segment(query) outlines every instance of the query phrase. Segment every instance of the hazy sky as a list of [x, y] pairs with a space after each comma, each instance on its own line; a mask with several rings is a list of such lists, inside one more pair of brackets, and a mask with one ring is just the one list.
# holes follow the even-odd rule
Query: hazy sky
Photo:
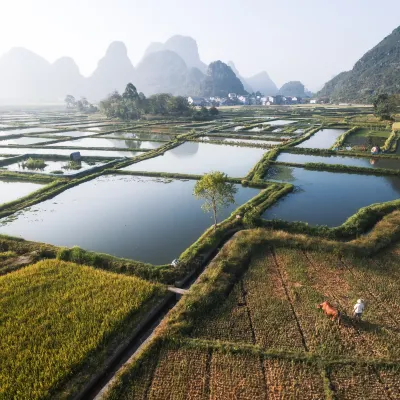
[[400, 0], [203, 0], [199, 1], [171, 0], [2, 0], [0, 31], [0, 55], [15, 46], [25, 47], [41, 55], [52, 62], [62, 56], [70, 56], [75, 59], [84, 75], [90, 75], [112, 41], [121, 40], [127, 45], [129, 55], [134, 65], [139, 62], [148, 44], [153, 41], [164, 41], [174, 34], [188, 35], [197, 40], [202, 60], [207, 63], [219, 59], [223, 61], [233, 60], [242, 75], [247, 76], [266, 70], [279, 87], [288, 80], [301, 80], [308, 88], [315, 90], [337, 73], [351, 68], [362, 55], [386, 36], [400, 24]]

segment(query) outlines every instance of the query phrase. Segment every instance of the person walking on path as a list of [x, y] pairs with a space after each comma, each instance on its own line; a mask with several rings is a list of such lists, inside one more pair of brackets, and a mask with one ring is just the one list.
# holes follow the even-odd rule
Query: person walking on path
[[361, 320], [362, 315], [364, 311], [365, 307], [364, 301], [362, 299], [358, 299], [356, 304], [354, 306], [354, 317], [359, 320]]

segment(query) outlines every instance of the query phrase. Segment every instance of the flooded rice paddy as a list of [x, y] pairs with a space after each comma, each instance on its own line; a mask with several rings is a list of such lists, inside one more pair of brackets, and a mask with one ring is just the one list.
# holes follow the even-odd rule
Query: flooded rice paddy
[[14, 181], [0, 180], [0, 204], [1, 204], [13, 201], [25, 196], [43, 187], [43, 185], [29, 182], [22, 182]]
[[372, 168], [394, 169], [396, 170], [400, 169], [400, 159], [395, 159], [371, 157], [362, 157], [340, 156], [321, 156], [298, 154], [282, 153], [277, 157], [276, 161], [281, 162], [289, 162], [302, 164], [307, 163], [313, 163], [336, 164], [359, 167]]
[[276, 120], [272, 121], [268, 121], [267, 124], [271, 126], [283, 126], [295, 123], [297, 121], [289, 120]]
[[269, 150], [246, 147], [229, 146], [192, 142], [188, 142], [168, 151], [163, 155], [131, 165], [124, 169], [132, 171], [164, 172], [173, 173], [196, 174], [202, 174], [214, 171], [220, 171], [225, 173], [232, 177], [244, 177], [249, 171], [261, 158], [264, 153]]
[[0, 140], [0, 146], [17, 145], [36, 145], [41, 143], [50, 142], [51, 142], [51, 139], [47, 138], [31, 137], [21, 137], [13, 139]]
[[38, 127], [36, 128], [31, 128], [15, 129], [3, 131], [0, 131], [0, 134], [3, 135], [12, 135], [21, 134], [40, 133], [51, 132], [55, 130], [51, 128], [44, 128]]
[[305, 141], [295, 147], [307, 148], [328, 149], [333, 146], [339, 136], [343, 134], [347, 130], [343, 129], [322, 129], [317, 132]]
[[[31, 148], [27, 147], [23, 148], [0, 148], [0, 155], [22, 155], [26, 154], [49, 155], [57, 155], [70, 156], [71, 153], [77, 151], [73, 149], [63, 149]], [[80, 149], [79, 151], [82, 157], [89, 156], [94, 157], [98, 156], [99, 157], [115, 158], [134, 157], [144, 154], [144, 152], [136, 151], [128, 151], [106, 150], [92, 150]]]
[[[73, 175], [78, 173], [104, 164], [105, 163], [99, 163], [82, 161], [78, 164], [80, 168], [78, 169], [70, 169], [70, 163], [66, 160], [44, 160], [46, 165], [44, 168], [33, 170], [24, 167], [24, 163], [21, 161], [8, 165], [0, 167], [9, 171], [19, 172], [42, 173], [55, 173], [62, 175]], [[62, 174], [60, 174], [61, 170]]]
[[[72, 246], [77, 245], [83, 248], [107, 253], [117, 256], [158, 264], [169, 263], [197, 239], [206, 228], [212, 225], [211, 214], [205, 214], [201, 209], [202, 202], [194, 198], [192, 194], [196, 181], [170, 180], [124, 176], [102, 176], [70, 189], [51, 199], [20, 212], [10, 220], [0, 220], [0, 233], [63, 246]], [[225, 219], [233, 210], [259, 193], [258, 189], [246, 188], [239, 185], [235, 204], [221, 212], [219, 219]]]
[[155, 149], [165, 144], [161, 142], [129, 140], [112, 139], [98, 138], [82, 138], [82, 139], [60, 142], [51, 145], [51, 146], [70, 147], [89, 147], [96, 148], [94, 147], [105, 148], [115, 148], [138, 149], [142, 148]]
[[302, 168], [282, 166], [274, 166], [269, 172], [265, 179], [292, 183], [296, 188], [294, 192], [286, 196], [271, 207], [264, 213], [263, 218], [270, 219], [280, 219], [288, 221], [299, 221], [306, 222], [312, 225], [327, 225], [331, 227], [340, 225], [348, 218], [361, 208], [373, 204], [398, 199], [400, 195], [400, 177], [394, 176], [377, 176], [328, 172], [324, 171], [313, 171]]
[[202, 140], [207, 140], [205, 141], [214, 140], [227, 142], [236, 143], [253, 144], [266, 145], [270, 145], [275, 146], [281, 144], [281, 142], [277, 141], [260, 140], [254, 139], [228, 138], [230, 137], [219, 137], [205, 136], [200, 138]]
[[120, 132], [116, 132], [110, 133], [104, 136], [105, 137], [126, 139], [129, 140], [129, 139], [134, 140], [154, 140], [169, 141], [175, 138], [176, 135], [168, 134], [157, 134], [137, 132], [138, 133], [132, 132], [126, 132], [122, 131]]

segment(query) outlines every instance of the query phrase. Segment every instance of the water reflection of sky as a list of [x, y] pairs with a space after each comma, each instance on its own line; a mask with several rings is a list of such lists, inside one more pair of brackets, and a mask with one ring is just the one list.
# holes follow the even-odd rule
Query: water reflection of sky
[[165, 144], [166, 143], [160, 142], [131, 140], [96, 138], [84, 138], [80, 139], [60, 142], [53, 144], [50, 146], [71, 147], [79, 147], [118, 148], [137, 149], [144, 148], [148, 148], [152, 149], [157, 148]]
[[6, 203], [17, 199], [25, 196], [41, 188], [43, 185], [27, 182], [20, 182], [14, 181], [10, 182], [6, 181], [0, 181], [0, 204]]
[[269, 150], [255, 148], [218, 145], [193, 142], [188, 142], [168, 151], [163, 155], [134, 164], [126, 168], [127, 170], [136, 171], [163, 172], [174, 173], [199, 174], [207, 173], [211, 171], [220, 171], [226, 173], [232, 177], [244, 177], [249, 171], [261, 158], [264, 153]]
[[338, 137], [346, 131], [343, 129], [323, 129], [314, 134], [310, 138], [296, 146], [302, 148], [312, 148], [327, 149], [331, 147], [335, 142]]
[[[202, 201], [195, 198], [192, 194], [196, 181], [169, 180], [128, 176], [102, 176], [70, 189], [51, 199], [24, 210], [8, 221], [4, 219], [0, 220], [0, 233], [20, 236], [26, 239], [70, 247], [76, 245], [88, 249], [157, 264], [170, 262], [175, 258], [199, 237], [205, 229], [212, 225], [211, 214], [204, 213], [201, 208]], [[259, 189], [247, 188], [237, 185], [238, 191], [235, 197], [236, 203], [219, 213], [219, 220], [226, 218], [233, 210], [259, 193]]]
[[312, 225], [321, 225], [336, 226], [342, 224], [349, 217], [358, 211], [358, 209], [372, 204], [398, 199], [400, 195], [400, 177], [385, 177], [306, 170], [302, 168], [297, 168], [282, 166], [274, 166], [266, 179], [289, 182], [302, 189], [288, 195], [265, 212], [263, 217], [267, 219], [281, 219], [289, 221], [300, 221], [307, 222]]
[[341, 164], [341, 165], [373, 168], [400, 169], [400, 159], [365, 157], [337, 156], [319, 156], [300, 154], [280, 153], [276, 161], [281, 162], [289, 162], [302, 164], [307, 163]]

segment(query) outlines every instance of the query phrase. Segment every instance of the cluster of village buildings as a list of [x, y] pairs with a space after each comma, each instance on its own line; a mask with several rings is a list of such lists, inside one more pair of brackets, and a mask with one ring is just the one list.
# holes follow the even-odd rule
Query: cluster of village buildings
[[187, 98], [190, 105], [197, 106], [214, 106], [245, 105], [262, 105], [266, 106], [271, 105], [289, 105], [307, 103], [316, 104], [318, 100], [314, 100], [307, 97], [285, 96], [280, 95], [272, 96], [265, 96], [261, 94], [245, 95], [238, 95], [234, 93], [229, 93], [227, 97], [203, 97], [191, 96]]

